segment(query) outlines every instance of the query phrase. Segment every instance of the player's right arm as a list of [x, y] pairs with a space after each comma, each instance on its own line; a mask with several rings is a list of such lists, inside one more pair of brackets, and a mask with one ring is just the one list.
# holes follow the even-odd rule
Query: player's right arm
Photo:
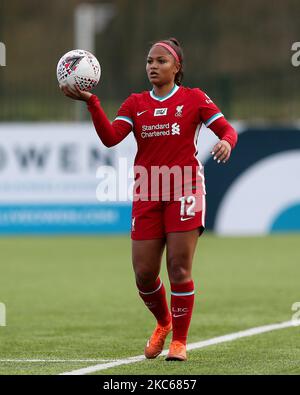
[[118, 115], [112, 123], [110, 122], [101, 106], [100, 102], [97, 96], [80, 90], [76, 87], [76, 92], [70, 90], [66, 87], [61, 88], [65, 95], [76, 100], [81, 100], [86, 101], [89, 111], [90, 111], [95, 128], [98, 135], [103, 144], [107, 147], [111, 147], [122, 141], [133, 129], [132, 112], [133, 104], [134, 106], [132, 95], [123, 103], [118, 112]]

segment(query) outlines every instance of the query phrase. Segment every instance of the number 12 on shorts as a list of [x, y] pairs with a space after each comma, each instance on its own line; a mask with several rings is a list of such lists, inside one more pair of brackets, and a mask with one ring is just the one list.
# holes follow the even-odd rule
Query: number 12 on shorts
[[[186, 215], [187, 216], [195, 216], [195, 212], [194, 210], [196, 201], [195, 196], [184, 196], [179, 198], [179, 201], [181, 201], [180, 211], [180, 215], [182, 216]], [[188, 207], [187, 205], [188, 203]]]

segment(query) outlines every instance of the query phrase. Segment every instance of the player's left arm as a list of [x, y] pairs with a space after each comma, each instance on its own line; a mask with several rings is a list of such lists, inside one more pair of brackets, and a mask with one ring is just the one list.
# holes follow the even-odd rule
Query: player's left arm
[[221, 111], [205, 93], [197, 89], [195, 93], [197, 96], [197, 100], [199, 104], [200, 114], [201, 121], [217, 135], [220, 140], [213, 148], [211, 152], [215, 160], [219, 163], [225, 163], [229, 160], [232, 150], [235, 146], [238, 138], [235, 130], [225, 118]]
[[218, 119], [212, 124], [208, 127], [219, 137], [220, 140], [213, 148], [211, 152], [215, 161], [218, 163], [225, 163], [229, 160], [232, 150], [235, 146], [237, 142], [237, 133], [227, 120], [223, 117]]

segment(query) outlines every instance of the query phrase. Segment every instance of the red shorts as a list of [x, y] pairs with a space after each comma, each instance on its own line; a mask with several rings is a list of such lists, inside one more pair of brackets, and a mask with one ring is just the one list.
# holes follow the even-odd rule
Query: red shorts
[[176, 232], [187, 231], [199, 228], [199, 235], [201, 235], [205, 226], [205, 195], [193, 195], [195, 196], [184, 197], [177, 201], [143, 201], [139, 200], [133, 202], [132, 211], [132, 217], [131, 238], [134, 240], [147, 240], [152, 239], [165, 238], [166, 234], [172, 232]]

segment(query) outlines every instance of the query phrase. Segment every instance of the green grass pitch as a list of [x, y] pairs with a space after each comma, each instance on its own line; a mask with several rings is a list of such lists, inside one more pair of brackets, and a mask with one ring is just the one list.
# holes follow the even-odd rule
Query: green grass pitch
[[[0, 327], [0, 360], [33, 359], [117, 359], [141, 355], [146, 341], [154, 327], [154, 320], [139, 298], [136, 290], [131, 264], [131, 246], [129, 236], [115, 237], [17, 237], [0, 239], [0, 302], [5, 303], [7, 312], [7, 325]], [[188, 342], [195, 342], [253, 327], [291, 320], [293, 313], [291, 307], [294, 302], [300, 301], [300, 235], [279, 235], [257, 238], [222, 238], [206, 233], [199, 241], [194, 262], [193, 275], [196, 287], [195, 307]], [[154, 360], [121, 366], [98, 372], [100, 374], [300, 374], [300, 326], [258, 335], [189, 352], [189, 360], [185, 363], [165, 361], [163, 357]], [[1, 361], [0, 374], [57, 374], [96, 364], [92, 362], [14, 362]], [[169, 287], [164, 263], [162, 276], [169, 294]]]

